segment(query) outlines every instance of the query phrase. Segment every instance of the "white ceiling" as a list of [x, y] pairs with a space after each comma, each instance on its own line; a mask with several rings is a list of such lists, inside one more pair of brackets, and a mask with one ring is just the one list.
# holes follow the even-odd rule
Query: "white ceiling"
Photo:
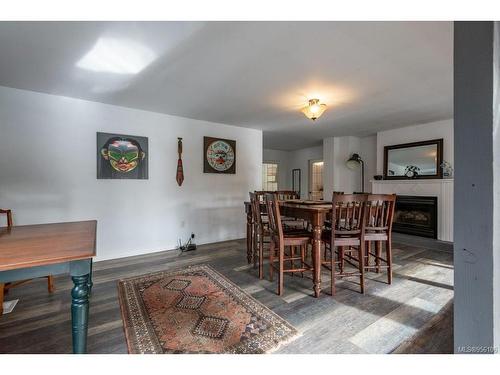
[[[264, 130], [264, 144], [266, 148], [290, 150], [317, 144], [325, 137], [337, 135], [372, 135], [378, 130], [449, 118], [453, 117], [453, 49], [452, 22], [0, 22], [0, 85], [78, 98], [204, 120]], [[330, 107], [321, 118], [314, 123], [298, 111], [312, 97], [318, 97]]]

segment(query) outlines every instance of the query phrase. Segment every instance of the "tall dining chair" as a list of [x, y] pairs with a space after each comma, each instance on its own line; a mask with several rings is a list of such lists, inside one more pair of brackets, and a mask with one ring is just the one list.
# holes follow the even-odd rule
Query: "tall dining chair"
[[[278, 272], [278, 279], [277, 294], [281, 296], [283, 294], [284, 278], [284, 273], [301, 273], [302, 276], [305, 271], [312, 271], [312, 266], [306, 263], [306, 256], [308, 245], [312, 243], [312, 236], [309, 232], [301, 231], [294, 231], [290, 233], [284, 231], [281, 219], [279, 201], [276, 194], [265, 194], [265, 199], [269, 222], [270, 246], [269, 262], [270, 266], [270, 280], [273, 281], [274, 270]], [[300, 248], [300, 253], [296, 255], [295, 248]], [[288, 268], [285, 268], [285, 263], [289, 264]], [[285, 250], [289, 250], [288, 254]]]
[[[321, 264], [331, 271], [331, 296], [335, 295], [336, 290], [335, 285], [336, 278], [340, 278], [356, 276], [359, 276], [360, 291], [364, 294], [364, 277], [365, 268], [364, 264], [365, 256], [365, 205], [367, 201], [368, 195], [340, 194], [333, 194], [332, 201], [332, 216], [331, 227], [323, 231], [322, 236], [322, 241], [325, 245], [325, 252], [330, 252], [329, 257], [325, 257]], [[357, 270], [347, 272], [345, 269], [345, 262], [350, 263]], [[339, 270], [337, 273], [337, 266]]]
[[[268, 222], [263, 220], [263, 213], [261, 208], [262, 202], [261, 198], [258, 193], [249, 192], [252, 214], [252, 219], [254, 224], [254, 228], [253, 233], [254, 237], [252, 242], [254, 247], [253, 250], [254, 268], [256, 268], [258, 261], [258, 266], [259, 278], [262, 279], [263, 277], [264, 244], [270, 242], [268, 241], [269, 235]], [[266, 213], [267, 216], [267, 210]]]
[[276, 191], [276, 193], [278, 200], [287, 200], [298, 199], [300, 198], [297, 192], [293, 191], [285, 190], [280, 190]]
[[[262, 199], [263, 195], [259, 192], [249, 192], [251, 207], [253, 225], [253, 247], [252, 251], [254, 262], [254, 269], [258, 266], [259, 278], [263, 279], [263, 265], [265, 257], [264, 253], [265, 249], [265, 245], [270, 243], [270, 238], [269, 224], [266, 205]], [[300, 235], [307, 231], [300, 227], [290, 227], [284, 222], [283, 217], [281, 217], [283, 230], [286, 235]]]
[[[307, 229], [308, 225], [306, 221], [302, 219], [286, 217], [282, 216], [281, 218], [285, 228], [299, 230], [303, 230]], [[279, 201], [294, 200], [300, 200], [300, 195], [296, 191], [288, 190], [277, 190], [276, 194]]]
[[[367, 196], [366, 213], [365, 243], [368, 249], [368, 256], [372, 257], [375, 261], [375, 265], [365, 264], [365, 270], [374, 270], [379, 274], [383, 268], [387, 270], [387, 276], [388, 284], [392, 284], [392, 229], [396, 197], [396, 194], [385, 195], [381, 194], [377, 195], [371, 194]], [[375, 242], [375, 253], [371, 252], [371, 243]], [[383, 256], [382, 251], [383, 244], [385, 248], [385, 257]]]
[[[0, 307], [2, 307], [4, 299], [4, 295], [8, 294], [9, 290], [13, 288], [25, 284], [33, 279], [27, 279], [27, 280], [5, 283], [6, 284], [0, 283]], [[7, 227], [10, 228], [13, 226], [12, 210], [8, 209], [0, 209], [0, 216], [6, 215], [6, 219]], [[48, 290], [51, 294], [55, 290], [53, 276], [49, 275], [44, 277], [48, 278], [47, 279], [47, 284]]]

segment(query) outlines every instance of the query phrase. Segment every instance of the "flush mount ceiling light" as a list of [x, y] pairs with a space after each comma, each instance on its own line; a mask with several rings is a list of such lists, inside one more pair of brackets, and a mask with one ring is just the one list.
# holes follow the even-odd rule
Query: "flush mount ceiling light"
[[323, 114], [327, 107], [325, 104], [321, 104], [319, 100], [320, 99], [310, 99], [309, 102], [308, 106], [305, 107], [301, 109], [301, 112], [308, 118], [314, 121], [318, 118]]

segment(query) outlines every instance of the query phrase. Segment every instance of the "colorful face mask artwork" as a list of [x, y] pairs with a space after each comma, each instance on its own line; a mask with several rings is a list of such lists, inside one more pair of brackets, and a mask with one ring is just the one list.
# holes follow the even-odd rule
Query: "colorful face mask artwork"
[[98, 154], [97, 179], [148, 179], [148, 160], [147, 156], [148, 140], [146, 137], [140, 137], [103, 133], [97, 133], [98, 143]]

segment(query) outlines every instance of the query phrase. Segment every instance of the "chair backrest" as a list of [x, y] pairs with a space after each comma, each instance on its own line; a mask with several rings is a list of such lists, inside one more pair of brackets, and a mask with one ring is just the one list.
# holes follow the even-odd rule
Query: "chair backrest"
[[273, 193], [275, 192], [267, 191], [254, 191], [258, 199], [261, 203], [265, 203], [264, 197], [266, 193]]
[[269, 229], [271, 240], [275, 242], [278, 247], [283, 244], [283, 231], [282, 227], [280, 211], [277, 195], [272, 193], [265, 193], [265, 201], [268, 215]]
[[366, 213], [367, 230], [374, 231], [387, 231], [389, 234], [392, 230], [393, 219], [396, 199], [396, 194], [371, 194], [367, 196]]
[[4, 215], [5, 213], [6, 217], [7, 227], [11, 227], [13, 226], [12, 211], [9, 209], [0, 209], [0, 215]]
[[371, 194], [367, 192], [353, 192], [353, 194], [357, 194], [355, 195], [362, 194]]
[[250, 192], [249, 195], [250, 195], [250, 199], [252, 211], [252, 219], [254, 223], [256, 229], [259, 234], [262, 234], [263, 228], [262, 218], [261, 214], [261, 201], [258, 194]]
[[299, 197], [298, 193], [294, 191], [284, 190], [279, 190], [281, 191], [276, 191], [276, 193], [278, 200], [282, 200], [299, 199]]
[[367, 201], [368, 195], [356, 194], [333, 194], [332, 199], [332, 239], [339, 236], [351, 235], [356, 236], [362, 235], [364, 233], [365, 225], [365, 205]]
[[342, 191], [334, 191], [333, 194], [336, 195], [334, 194], [342, 195], [345, 193]]

